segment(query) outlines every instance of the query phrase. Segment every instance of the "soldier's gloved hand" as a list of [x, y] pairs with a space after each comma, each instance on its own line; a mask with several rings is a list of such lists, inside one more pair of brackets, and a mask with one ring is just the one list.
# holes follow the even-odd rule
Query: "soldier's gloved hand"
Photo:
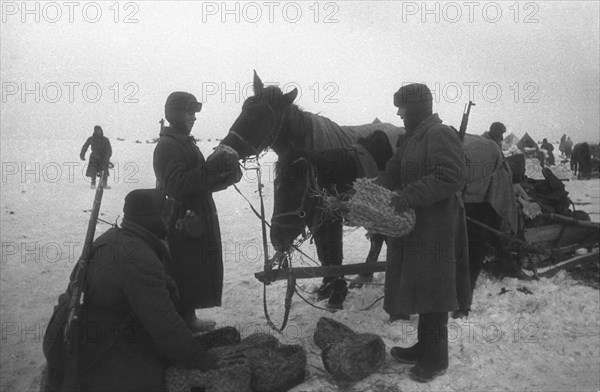
[[80, 155], [80, 159], [83, 161], [85, 161], [85, 156], [84, 155]]
[[397, 213], [400, 214], [407, 210], [411, 207], [408, 199], [406, 195], [403, 191], [396, 191], [394, 196], [392, 196], [391, 203], [392, 206]]
[[215, 150], [207, 159], [207, 163], [209, 163], [216, 166], [221, 179], [230, 179], [229, 184], [239, 181], [239, 177], [235, 174], [242, 171], [239, 170], [239, 157], [236, 151], [228, 146], [220, 145], [215, 148]]
[[223, 162], [227, 164], [236, 163], [239, 161], [239, 157], [236, 151], [232, 148], [228, 146], [224, 145], [218, 145], [215, 149], [213, 153], [207, 158], [207, 162], [212, 162], [216, 161]]

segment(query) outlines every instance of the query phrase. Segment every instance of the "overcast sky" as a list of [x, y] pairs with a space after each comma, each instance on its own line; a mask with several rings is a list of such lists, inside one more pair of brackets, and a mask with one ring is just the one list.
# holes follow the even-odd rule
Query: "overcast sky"
[[1, 42], [1, 75], [2, 85], [1, 138], [85, 138], [98, 123], [110, 138], [149, 139], [157, 136], [166, 97], [174, 90], [189, 91], [205, 104], [192, 133], [201, 138], [223, 138], [239, 113], [243, 99], [251, 95], [252, 72], [255, 68], [265, 83], [300, 89], [298, 104], [307, 111], [318, 112], [342, 125], [363, 124], [377, 118], [402, 125], [392, 104], [392, 94], [405, 82], [425, 82], [435, 93], [434, 109], [447, 124], [458, 127], [465, 102], [474, 101], [468, 133], [483, 133], [494, 120], [506, 123], [509, 132], [557, 141], [565, 133], [577, 141], [598, 142], [600, 107], [599, 1], [476, 2], [347, 1], [313, 2], [166, 2], [28, 2], [25, 10], [21, 1], [2, 1]]

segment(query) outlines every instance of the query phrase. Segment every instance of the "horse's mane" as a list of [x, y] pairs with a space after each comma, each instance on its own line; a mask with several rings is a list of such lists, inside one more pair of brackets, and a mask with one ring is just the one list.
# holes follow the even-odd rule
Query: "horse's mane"
[[293, 150], [306, 151], [304, 150], [318, 151], [328, 149], [346, 147], [356, 142], [359, 137], [368, 135], [372, 130], [364, 129], [360, 127], [343, 127], [326, 117], [305, 111], [292, 103], [287, 109], [285, 126], [282, 130], [280, 135], [279, 142], [287, 146], [287, 150]]
[[284, 155], [296, 151], [302, 152], [309, 151], [319, 151], [328, 149], [341, 148], [354, 144], [361, 137], [365, 137], [376, 130], [383, 130], [390, 138], [390, 145], [395, 146], [398, 136], [402, 130], [390, 124], [373, 123], [356, 126], [341, 126], [327, 117], [305, 111], [297, 105], [287, 101], [287, 98], [277, 86], [267, 86], [261, 94], [265, 94], [262, 99], [268, 99], [270, 104], [278, 113], [282, 113], [282, 127], [280, 133], [272, 143], [272, 147], [278, 155]]

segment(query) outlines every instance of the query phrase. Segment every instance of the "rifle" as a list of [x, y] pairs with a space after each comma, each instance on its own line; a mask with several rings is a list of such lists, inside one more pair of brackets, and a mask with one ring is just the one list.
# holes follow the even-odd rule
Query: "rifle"
[[165, 120], [161, 118], [160, 122], [159, 120], [160, 126], [160, 130], [159, 135], [162, 135], [164, 127]]
[[471, 106], [476, 106], [474, 105], [476, 104], [469, 100], [469, 104], [465, 104], [465, 108], [463, 114], [458, 134], [461, 141], [465, 140], [464, 139], [464, 136], [466, 132]]
[[[69, 285], [68, 291], [70, 295], [68, 314], [63, 337], [68, 349], [68, 363], [65, 372], [62, 391], [80, 391], [79, 362], [80, 346], [82, 338], [82, 328], [81, 321], [84, 301], [85, 287], [89, 261], [92, 255], [92, 250], [98, 216], [102, 199], [104, 186], [101, 180], [96, 190], [82, 253], [77, 263]], [[100, 171], [100, 178], [103, 178], [103, 171]]]

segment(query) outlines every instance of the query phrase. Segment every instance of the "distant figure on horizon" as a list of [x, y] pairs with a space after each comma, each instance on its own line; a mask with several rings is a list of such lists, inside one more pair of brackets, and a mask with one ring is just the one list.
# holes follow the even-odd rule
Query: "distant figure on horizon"
[[495, 122], [491, 124], [489, 131], [484, 132], [483, 137], [490, 139], [497, 143], [502, 151], [502, 142], [504, 138], [503, 134], [506, 132], [506, 127], [503, 123], [499, 122]]
[[547, 161], [548, 165], [553, 166], [555, 165], [555, 159], [553, 154], [554, 146], [547, 141], [547, 138], [544, 138], [541, 144], [541, 149], [546, 151], [548, 155]]
[[104, 174], [101, 180], [105, 190], [110, 188], [107, 184], [107, 180], [109, 173], [110, 158], [112, 155], [112, 149], [109, 139], [103, 135], [103, 129], [98, 125], [96, 125], [92, 136], [87, 139], [80, 152], [80, 159], [85, 162], [85, 155], [89, 146], [91, 145], [91, 152], [89, 158], [89, 164], [86, 172], [86, 176], [91, 178], [90, 188], [96, 188], [96, 179], [103, 170]]
[[564, 134], [561, 138], [559, 147], [559, 151], [563, 153], [564, 154], [566, 159], [570, 159], [572, 152], [573, 147], [573, 143], [571, 139]]

